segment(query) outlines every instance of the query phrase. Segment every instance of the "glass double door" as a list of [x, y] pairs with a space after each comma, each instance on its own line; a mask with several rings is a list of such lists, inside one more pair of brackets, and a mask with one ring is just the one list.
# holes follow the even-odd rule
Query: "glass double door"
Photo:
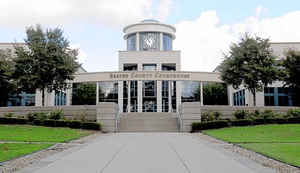
[[143, 81], [143, 112], [157, 112], [157, 81]]

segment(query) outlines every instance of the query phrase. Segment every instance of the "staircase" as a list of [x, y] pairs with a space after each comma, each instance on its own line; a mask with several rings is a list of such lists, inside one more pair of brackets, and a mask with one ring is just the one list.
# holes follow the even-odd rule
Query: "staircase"
[[121, 117], [119, 127], [119, 132], [178, 132], [177, 121], [176, 114], [174, 113], [167, 113], [147, 112], [144, 112], [140, 113], [125, 113], [121, 115]]

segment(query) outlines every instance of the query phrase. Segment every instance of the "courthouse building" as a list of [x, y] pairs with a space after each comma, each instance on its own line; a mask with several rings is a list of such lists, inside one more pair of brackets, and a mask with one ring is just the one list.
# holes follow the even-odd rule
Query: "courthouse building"
[[[216, 83], [222, 83], [219, 72], [194, 72], [181, 70], [181, 61], [184, 61], [184, 56], [181, 60], [181, 52], [178, 50], [173, 50], [173, 42], [176, 37], [176, 28], [170, 25], [154, 20], [145, 20], [138, 23], [127, 26], [123, 29], [124, 35], [123, 39], [126, 40], [127, 49], [119, 52], [119, 71], [113, 72], [87, 72], [82, 68], [76, 73], [75, 78], [72, 82], [74, 86], [83, 83], [91, 83], [96, 85], [96, 91], [95, 104], [102, 102], [114, 102], [118, 104], [119, 112], [176, 112], [182, 103], [187, 102], [198, 102], [203, 106], [205, 103], [203, 90], [206, 86]], [[275, 82], [273, 85], [269, 86], [262, 92], [257, 92], [257, 106], [292, 106], [293, 102], [290, 89], [282, 87], [282, 82]], [[229, 86], [225, 85], [224, 89], [227, 94], [223, 99], [227, 105], [236, 106], [253, 106], [251, 93], [243, 88], [236, 90]], [[68, 89], [65, 91], [49, 93], [46, 96], [46, 106], [68, 105], [72, 105], [72, 95], [75, 93], [74, 89]], [[41, 93], [39, 91], [29, 94], [25, 93], [19, 97], [12, 97], [7, 105], [14, 106], [41, 106]], [[284, 59], [284, 52], [290, 49], [300, 50], [300, 43], [272, 43], [271, 46], [275, 55]], [[12, 44], [0, 43], [0, 49], [12, 48]]]

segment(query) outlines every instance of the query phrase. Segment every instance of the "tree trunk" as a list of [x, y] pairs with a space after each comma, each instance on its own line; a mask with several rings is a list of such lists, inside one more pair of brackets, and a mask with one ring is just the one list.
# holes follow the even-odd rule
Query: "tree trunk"
[[42, 106], [44, 107], [45, 96], [45, 92], [43, 88], [42, 90]]
[[256, 92], [255, 88], [252, 92], [253, 96], [253, 105], [256, 106]]

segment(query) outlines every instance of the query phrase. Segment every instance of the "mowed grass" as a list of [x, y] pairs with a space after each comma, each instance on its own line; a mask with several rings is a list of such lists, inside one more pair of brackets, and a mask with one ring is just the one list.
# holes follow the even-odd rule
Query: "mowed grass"
[[53, 144], [38, 144], [20, 143], [6, 143], [4, 144], [0, 144], [0, 162], [6, 161], [14, 158], [18, 157], [35, 152], [40, 150], [45, 149], [51, 146]]
[[203, 132], [208, 135], [231, 143], [235, 143], [241, 146], [254, 151], [273, 158], [296, 166], [300, 166], [300, 124], [286, 124], [284, 125], [263, 125], [257, 126], [237, 127], [227, 128], [212, 130], [207, 130]]
[[54, 143], [62, 142], [66, 142], [85, 136], [89, 135], [91, 132], [85, 130], [81, 130], [66, 128], [54, 128], [38, 126], [22, 125], [0, 125], [0, 141], [8, 141], [29, 142], [56, 142]]

